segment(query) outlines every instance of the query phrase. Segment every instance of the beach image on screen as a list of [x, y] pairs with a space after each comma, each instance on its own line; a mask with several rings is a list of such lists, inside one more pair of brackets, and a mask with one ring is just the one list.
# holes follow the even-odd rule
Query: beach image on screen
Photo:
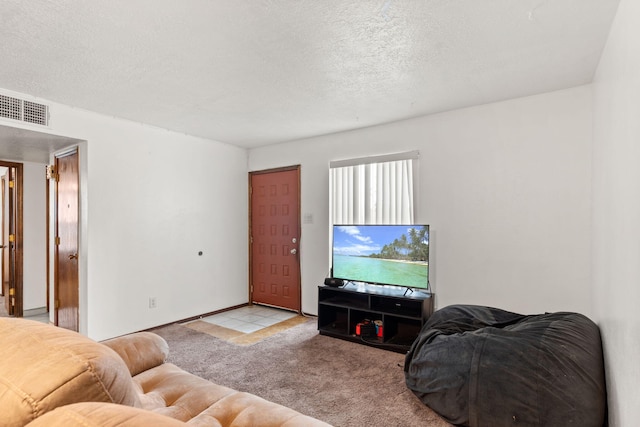
[[334, 226], [333, 241], [333, 277], [354, 281], [382, 284], [387, 284], [421, 288], [426, 288], [428, 284], [428, 275], [429, 243], [428, 226], [372, 225], [344, 225]]

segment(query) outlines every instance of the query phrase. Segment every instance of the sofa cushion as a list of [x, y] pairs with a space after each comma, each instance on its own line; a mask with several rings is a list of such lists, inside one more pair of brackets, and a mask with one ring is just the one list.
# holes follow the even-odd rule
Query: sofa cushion
[[144, 371], [164, 363], [168, 356], [169, 352], [169, 348], [167, 343], [163, 338], [156, 334], [148, 332], [140, 332], [115, 338], [100, 342], [113, 349], [122, 358], [129, 369], [131, 376], [134, 376]]
[[86, 402], [60, 407], [42, 416], [27, 425], [30, 427], [150, 427], [184, 427], [186, 423], [141, 409], [108, 403]]
[[28, 320], [15, 318], [0, 318], [0, 404], [3, 426], [22, 426], [57, 407], [73, 403], [90, 401], [118, 403], [131, 406], [141, 405], [128, 369], [124, 362], [113, 350], [77, 333], [50, 325]]
[[188, 422], [189, 426], [203, 427], [207, 426], [240, 427], [260, 426], [267, 427], [330, 427], [328, 424], [297, 412], [287, 407], [279, 405], [248, 393], [233, 391], [199, 414]]
[[133, 378], [142, 392], [141, 401], [145, 409], [186, 422], [190, 426], [230, 427], [253, 426], [329, 426], [326, 423], [304, 415], [290, 408], [266, 400], [254, 395], [237, 391], [211, 382], [191, 374], [170, 363], [167, 363], [145, 371]]

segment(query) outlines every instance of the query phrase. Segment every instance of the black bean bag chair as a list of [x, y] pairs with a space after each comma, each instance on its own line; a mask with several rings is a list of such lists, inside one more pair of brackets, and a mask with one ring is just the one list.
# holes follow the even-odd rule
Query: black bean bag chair
[[452, 424], [474, 427], [526, 426], [545, 427], [590, 427], [601, 427], [605, 424], [606, 396], [603, 358], [600, 334], [597, 325], [581, 314], [564, 312], [535, 315], [521, 315], [494, 308], [466, 305], [452, 305], [436, 311], [428, 320], [406, 356], [404, 369], [406, 384], [420, 400]]

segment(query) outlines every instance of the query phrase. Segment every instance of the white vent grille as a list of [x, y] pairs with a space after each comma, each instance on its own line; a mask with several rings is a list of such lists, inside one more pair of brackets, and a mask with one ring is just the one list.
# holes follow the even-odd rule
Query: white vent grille
[[0, 94], [0, 117], [16, 120], [39, 125], [48, 126], [48, 106], [41, 104], [21, 99]]
[[0, 117], [3, 117], [16, 120], [21, 120], [21, 100], [14, 98], [2, 95], [0, 95]]

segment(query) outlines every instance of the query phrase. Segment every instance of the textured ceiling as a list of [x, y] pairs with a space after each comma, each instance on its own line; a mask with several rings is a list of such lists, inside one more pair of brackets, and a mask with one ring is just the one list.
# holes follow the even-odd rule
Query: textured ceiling
[[1, 0], [0, 5], [0, 87], [64, 104], [245, 147], [257, 146], [357, 128], [464, 107], [571, 87], [591, 82], [619, 0], [108, 0]]

